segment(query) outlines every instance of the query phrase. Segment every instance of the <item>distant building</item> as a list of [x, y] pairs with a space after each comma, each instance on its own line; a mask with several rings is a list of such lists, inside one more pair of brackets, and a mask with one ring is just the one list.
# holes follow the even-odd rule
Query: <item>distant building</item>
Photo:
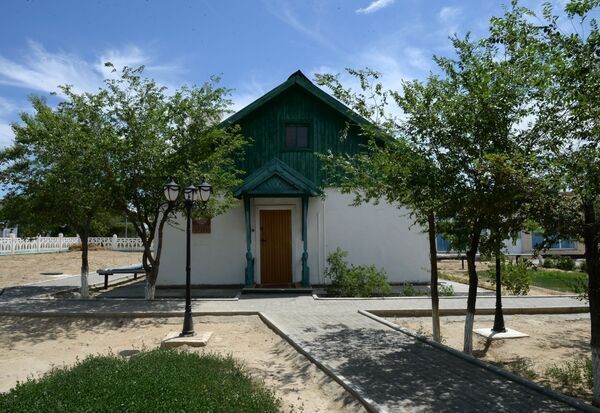
[[4, 238], [9, 236], [11, 234], [15, 234], [16, 237], [18, 234], [18, 226], [11, 228], [6, 227], [2, 229], [1, 236], [2, 237]]
[[[540, 246], [543, 242], [544, 238], [543, 234], [538, 232], [529, 232], [521, 231], [516, 240], [507, 240], [504, 242], [505, 246], [505, 253], [509, 255], [533, 255], [535, 251], [536, 247]], [[585, 251], [584, 246], [581, 242], [570, 240], [558, 240], [548, 248], [540, 253], [543, 255], [571, 255], [576, 256], [583, 255]], [[437, 234], [437, 251], [439, 255], [457, 253], [450, 249], [450, 242], [444, 238], [441, 234]]]

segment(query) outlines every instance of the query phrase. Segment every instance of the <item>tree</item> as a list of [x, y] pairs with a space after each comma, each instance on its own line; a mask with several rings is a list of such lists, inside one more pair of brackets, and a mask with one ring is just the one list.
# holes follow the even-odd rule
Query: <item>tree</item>
[[[435, 341], [441, 342], [439, 308], [436, 234], [436, 218], [444, 209], [447, 200], [445, 188], [451, 187], [452, 174], [444, 173], [445, 164], [439, 158], [435, 149], [428, 145], [430, 138], [444, 127], [441, 108], [445, 95], [445, 83], [432, 76], [425, 85], [419, 82], [405, 82], [404, 93], [386, 92], [378, 81], [380, 74], [368, 69], [363, 71], [347, 70], [350, 74], [358, 78], [361, 85], [361, 92], [357, 94], [343, 88], [336, 75], [317, 75], [319, 84], [327, 86], [333, 90], [334, 96], [342, 100], [363, 116], [369, 119], [372, 123], [362, 125], [362, 132], [371, 139], [363, 151], [353, 156], [326, 156], [324, 164], [333, 178], [333, 183], [346, 193], [353, 193], [357, 204], [384, 199], [391, 204], [408, 209], [415, 223], [427, 228], [429, 244], [433, 337]], [[386, 113], [386, 103], [390, 98], [395, 100], [407, 115], [406, 121], [401, 124]]]
[[[535, 46], [541, 66], [538, 87], [536, 103], [539, 108], [538, 128], [546, 147], [546, 173], [553, 179], [548, 180], [547, 191], [554, 193], [554, 199], [539, 208], [537, 218], [546, 232], [563, 239], [580, 239], [584, 241], [588, 280], [588, 291], [591, 325], [591, 347], [594, 382], [593, 404], [600, 407], [600, 223], [598, 219], [600, 212], [600, 94], [600, 32], [597, 21], [590, 16], [600, 7], [599, 0], [571, 0], [564, 8], [566, 16], [555, 16], [549, 3], [544, 9], [544, 19], [540, 32], [529, 28], [525, 33], [530, 43]], [[566, 31], [561, 26], [561, 17], [566, 17], [571, 24], [572, 31]]]
[[218, 127], [218, 122], [229, 107], [228, 90], [217, 86], [218, 79], [214, 78], [201, 87], [182, 87], [169, 96], [165, 87], [158, 86], [154, 80], [142, 77], [143, 67], [133, 69], [125, 67], [118, 77], [107, 80], [103, 93], [107, 94], [107, 111], [111, 128], [115, 133], [115, 151], [110, 163], [110, 171], [114, 184], [113, 196], [116, 205], [122, 213], [127, 215], [144, 244], [143, 263], [147, 279], [146, 298], [153, 299], [160, 266], [164, 225], [173, 221], [182, 206], [167, 203], [164, 197], [164, 186], [171, 178], [186, 186], [188, 182], [199, 184], [203, 176], [211, 184], [217, 196], [213, 196], [207, 209], [201, 213], [208, 216], [220, 214], [236, 203], [229, 189], [241, 183], [237, 161], [243, 156], [248, 140], [241, 135], [238, 128], [225, 129]]
[[[376, 137], [379, 133], [392, 139], [371, 143], [367, 151], [350, 159], [333, 158], [332, 170], [347, 176], [338, 178], [344, 190], [356, 191], [357, 202], [382, 197], [411, 209], [417, 221], [429, 227], [430, 251], [433, 284], [435, 271], [435, 245], [434, 238], [436, 226], [447, 235], [454, 247], [466, 251], [469, 277], [469, 289], [465, 327], [464, 352], [472, 352], [472, 333], [478, 283], [476, 260], [478, 252], [499, 254], [501, 240], [523, 228], [528, 204], [535, 201], [537, 180], [535, 164], [538, 148], [535, 137], [522, 122], [531, 113], [529, 73], [535, 60], [530, 57], [515, 59], [523, 41], [521, 37], [505, 38], [502, 44], [492, 36], [475, 43], [468, 36], [463, 39], [454, 36], [451, 40], [456, 54], [455, 58], [434, 58], [444, 77], [430, 77], [425, 85], [418, 82], [404, 82], [402, 91], [384, 92], [381, 84], [373, 84], [367, 72], [350, 70], [359, 80], [360, 90], [357, 94], [342, 87], [335, 76], [321, 74], [319, 82], [332, 88], [335, 96], [363, 115], [375, 121], [375, 127], [363, 127], [365, 135]], [[398, 124], [386, 117], [386, 105], [390, 95], [404, 112], [406, 118]], [[528, 12], [515, 6], [507, 14], [520, 16]]]
[[0, 152], [0, 181], [9, 189], [4, 200], [3, 214], [12, 222], [18, 222], [25, 235], [33, 236], [54, 227], [65, 224], [76, 230], [80, 237], [82, 258], [81, 275], [81, 297], [88, 297], [88, 240], [94, 220], [101, 214], [112, 209], [111, 185], [107, 170], [111, 145], [111, 134], [102, 110], [106, 96], [102, 94], [76, 94], [68, 87], [61, 87], [66, 97], [54, 110], [40, 97], [31, 97], [34, 114], [21, 114], [22, 124], [12, 124], [15, 137], [13, 144]]

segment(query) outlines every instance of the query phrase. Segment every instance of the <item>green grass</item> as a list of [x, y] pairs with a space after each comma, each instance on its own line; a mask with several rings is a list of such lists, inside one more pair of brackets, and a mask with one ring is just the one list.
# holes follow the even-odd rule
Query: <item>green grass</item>
[[249, 377], [235, 360], [230, 357], [162, 350], [139, 353], [128, 360], [115, 356], [98, 356], [90, 357], [70, 368], [55, 369], [40, 379], [20, 383], [8, 393], [0, 394], [0, 412], [242, 412], [280, 412], [280, 400], [262, 385]]
[[565, 292], [569, 292], [578, 293], [577, 288], [578, 282], [580, 286], [582, 282], [587, 283], [587, 275], [584, 273], [576, 271], [542, 271], [538, 270], [536, 271], [530, 271], [531, 280], [531, 285], [544, 288]]

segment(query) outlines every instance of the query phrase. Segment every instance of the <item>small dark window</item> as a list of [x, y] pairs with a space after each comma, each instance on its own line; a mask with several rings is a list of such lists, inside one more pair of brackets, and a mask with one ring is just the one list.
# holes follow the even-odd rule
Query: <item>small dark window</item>
[[309, 138], [308, 134], [309, 126], [305, 124], [287, 124], [286, 127], [286, 147], [294, 149], [304, 149], [308, 148], [309, 144]]
[[199, 219], [193, 219], [192, 222], [192, 233], [197, 234], [206, 234], [211, 233], [211, 219], [209, 218], [201, 218]]

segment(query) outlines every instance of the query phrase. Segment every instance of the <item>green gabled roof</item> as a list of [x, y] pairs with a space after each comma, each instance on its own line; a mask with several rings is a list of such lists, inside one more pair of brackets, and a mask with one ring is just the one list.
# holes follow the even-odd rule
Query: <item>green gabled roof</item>
[[243, 196], [260, 197], [277, 197], [288, 196], [292, 197], [303, 196], [316, 196], [321, 193], [318, 187], [300, 173], [276, 157], [255, 171], [246, 178], [244, 184], [234, 190], [234, 196], [238, 198]]
[[367, 120], [316, 86], [299, 70], [290, 75], [287, 80], [264, 95], [220, 123], [219, 127], [226, 127], [237, 123], [243, 118], [265, 104], [283, 93], [291, 87], [295, 85], [299, 86], [341, 114], [357, 124], [369, 124]]

